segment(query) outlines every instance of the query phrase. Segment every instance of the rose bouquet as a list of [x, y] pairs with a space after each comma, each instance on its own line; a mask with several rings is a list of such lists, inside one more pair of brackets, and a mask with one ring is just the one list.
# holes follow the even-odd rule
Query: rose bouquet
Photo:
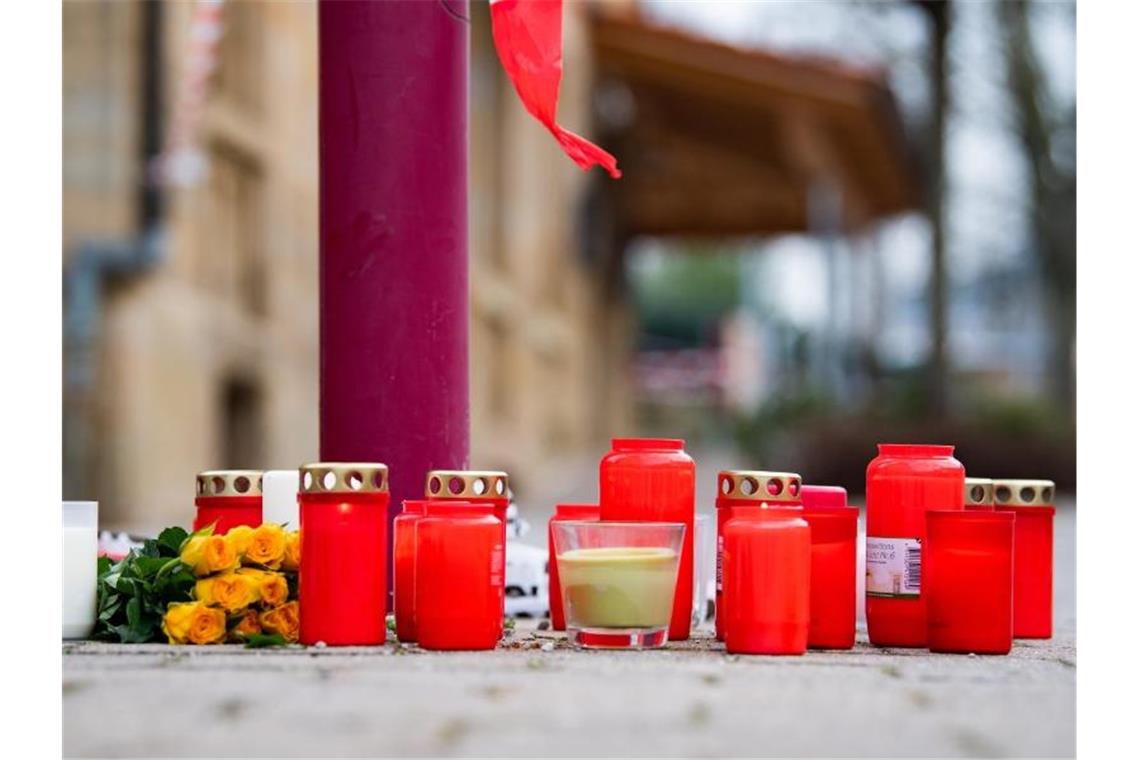
[[163, 635], [170, 644], [208, 644], [243, 641], [247, 646], [265, 646], [296, 642], [299, 629], [299, 608], [296, 599], [296, 575], [299, 564], [299, 533], [285, 531], [281, 525], [266, 523], [257, 527], [239, 526], [222, 535], [214, 535], [212, 526], [188, 535], [182, 528], [169, 528], [116, 563], [100, 558], [96, 637], [127, 642], [161, 641]]

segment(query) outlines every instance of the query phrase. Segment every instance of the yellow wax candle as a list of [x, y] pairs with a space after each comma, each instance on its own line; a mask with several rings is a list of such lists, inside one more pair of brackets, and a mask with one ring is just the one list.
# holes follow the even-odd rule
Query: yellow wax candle
[[557, 556], [558, 568], [565, 600], [567, 622], [570, 627], [609, 628], [651, 628], [668, 626], [670, 618], [676, 584], [678, 553], [667, 548], [645, 547], [606, 547], [570, 550]]

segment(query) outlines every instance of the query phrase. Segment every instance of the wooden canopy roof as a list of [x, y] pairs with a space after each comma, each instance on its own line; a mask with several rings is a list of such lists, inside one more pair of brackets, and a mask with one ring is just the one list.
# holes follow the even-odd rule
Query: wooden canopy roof
[[[905, 140], [900, 115], [882, 72], [854, 68], [835, 63], [740, 49], [650, 24], [636, 16], [594, 13], [591, 23], [601, 102], [598, 111], [603, 143], [617, 154], [625, 176], [612, 187], [622, 228], [629, 234], [714, 236], [782, 233], [808, 230], [808, 190], [814, 180], [828, 180], [842, 190], [844, 226], [851, 229], [920, 204], [919, 181]], [[606, 108], [616, 92], [621, 108]]]

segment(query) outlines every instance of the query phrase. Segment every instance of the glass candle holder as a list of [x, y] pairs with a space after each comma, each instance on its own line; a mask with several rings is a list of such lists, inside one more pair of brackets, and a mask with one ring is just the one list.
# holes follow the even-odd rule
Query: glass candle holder
[[875, 646], [926, 647], [926, 607], [921, 585], [922, 559], [927, 509], [963, 509], [965, 469], [953, 456], [954, 447], [950, 445], [880, 444], [878, 456], [868, 465], [866, 476], [866, 616], [870, 642]]
[[684, 450], [684, 441], [679, 439], [617, 438], [612, 440], [612, 450], [602, 458], [600, 465], [600, 514], [603, 521], [679, 522], [686, 526], [681, 553], [678, 588], [670, 623], [669, 640], [684, 640], [689, 637], [692, 614], [692, 599], [696, 465], [694, 461]]
[[979, 510], [932, 510], [927, 513], [927, 540], [925, 548], [923, 588], [927, 598], [928, 647], [935, 652], [997, 654], [1006, 654], [1011, 650], [1013, 633], [1012, 606], [1014, 535], [1014, 516], [1011, 512]]
[[691, 576], [684, 592], [678, 583], [686, 526], [682, 523], [566, 521], [553, 524], [554, 540], [569, 641], [585, 648], [635, 649], [661, 647], [669, 638], [670, 624], [676, 598], [683, 593], [686, 609], [691, 608]]
[[62, 506], [63, 512], [63, 584], [62, 639], [83, 639], [90, 635], [95, 624], [96, 606], [98, 541], [97, 537], [98, 503], [94, 501], [64, 501]]
[[299, 470], [291, 470], [271, 470], [263, 472], [262, 481], [262, 518], [263, 522], [286, 525], [291, 531], [299, 526], [299, 515], [298, 496], [300, 488]]
[[416, 524], [423, 515], [427, 504], [426, 500], [404, 500], [402, 513], [393, 520], [393, 571], [394, 575], [393, 592], [393, 606], [397, 639], [401, 642], [416, 642], [415, 610], [414, 603], [415, 581], [415, 560]]
[[301, 616], [299, 641], [307, 646], [322, 642], [328, 645], [375, 645], [384, 643], [386, 636], [388, 506], [389, 500], [388, 467], [378, 463], [316, 463], [300, 467], [301, 556], [298, 582]]
[[220, 535], [239, 525], [258, 526], [262, 523], [262, 471], [248, 470], [215, 470], [200, 472], [196, 478], [195, 517], [192, 529], [196, 531], [214, 523], [214, 533]]
[[995, 503], [998, 509], [1015, 513], [1013, 620], [1013, 638], [1051, 638], [1053, 610], [1053, 532], [1055, 488], [1054, 483], [1048, 480], [994, 480]]
[[599, 519], [599, 505], [575, 504], [560, 504], [555, 506], [555, 511], [548, 523], [548, 562], [549, 584], [549, 600], [552, 630], [566, 631], [566, 625], [554, 541], [554, 523], [571, 520], [584, 521], [595, 521]]

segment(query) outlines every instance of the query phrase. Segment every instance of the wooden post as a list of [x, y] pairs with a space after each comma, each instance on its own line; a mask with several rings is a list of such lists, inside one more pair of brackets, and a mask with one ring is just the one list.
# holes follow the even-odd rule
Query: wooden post
[[467, 0], [389, 0], [385, 2], [322, 0], [319, 6], [320, 145], [320, 458], [327, 461], [382, 461], [390, 467], [391, 519], [404, 499], [422, 497], [426, 470], [469, 466], [467, 213], [467, 147], [469, 31]]

